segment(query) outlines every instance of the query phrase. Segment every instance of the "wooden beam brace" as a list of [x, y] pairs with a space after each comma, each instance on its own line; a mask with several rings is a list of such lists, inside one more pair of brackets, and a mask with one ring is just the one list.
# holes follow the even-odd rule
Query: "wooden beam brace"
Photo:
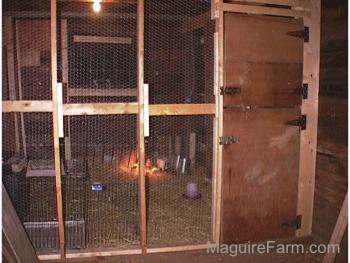
[[102, 115], [125, 114], [137, 114], [138, 112], [138, 105], [135, 101], [134, 103], [97, 103], [75, 104], [64, 104], [63, 108], [64, 115], [68, 116], [81, 115]]
[[329, 246], [327, 251], [324, 257], [322, 262], [325, 263], [333, 263], [338, 252], [340, 251], [336, 251], [341, 242], [348, 224], [348, 194], [347, 192], [343, 202], [342, 207], [340, 212], [329, 243], [329, 245], [333, 245], [334, 246]]
[[[243, 2], [248, 4], [246, 5], [253, 4], [257, 4], [255, 3], [262, 4], [279, 5], [284, 6], [299, 7], [303, 7], [304, 5], [305, 0], [241, 0], [238, 2]], [[231, 1], [233, 2], [235, 0]]]
[[[7, 17], [4, 21], [5, 31], [5, 37], [7, 69], [7, 75], [9, 94], [9, 99], [11, 100], [15, 100], [17, 96], [16, 95], [16, 84], [15, 67], [14, 36], [13, 20], [11, 17]], [[15, 141], [15, 145], [16, 153], [20, 154], [20, 142], [18, 122], [18, 114], [14, 114]]]
[[303, 216], [301, 228], [296, 231], [296, 236], [301, 237], [311, 235], [312, 231], [315, 181], [317, 142], [318, 110], [319, 76], [320, 54], [320, 44], [321, 4], [321, 0], [312, 0], [308, 1], [305, 1], [305, 6], [311, 10], [310, 16], [304, 17], [304, 25], [310, 28], [309, 42], [304, 44], [303, 69], [303, 83], [307, 83], [309, 87], [308, 100], [303, 100], [301, 108], [302, 114], [307, 115], [308, 128], [301, 133], [300, 156], [301, 164], [299, 168], [298, 195], [298, 200], [297, 213]]
[[146, 213], [146, 201], [145, 178], [145, 149], [144, 126], [144, 0], [138, 0], [137, 11], [137, 66], [138, 100], [137, 134], [138, 140], [138, 153], [139, 181], [139, 197], [140, 227], [140, 243], [142, 251], [142, 254], [146, 254], [147, 246], [147, 236]]
[[288, 17], [292, 17], [299, 18], [308, 15], [308, 12], [305, 10], [288, 9], [282, 8], [270, 7], [245, 5], [241, 4], [224, 3], [218, 6], [222, 11], [227, 12], [245, 13], [249, 14], [264, 15], [271, 15]]
[[69, 88], [68, 91], [68, 95], [71, 97], [82, 97], [86, 96], [91, 97], [97, 96], [98, 97], [106, 97], [110, 96], [123, 97], [132, 97], [137, 96], [137, 90], [136, 88], [132, 89], [133, 88], [121, 89], [107, 89], [87, 88]]
[[3, 211], [2, 216], [2, 231], [10, 247], [9, 249], [15, 257], [15, 261], [10, 262], [28, 262], [39, 263], [36, 253], [32, 245], [24, 228], [22, 223], [18, 217], [15, 209], [12, 204], [11, 200], [3, 184], [2, 187], [2, 207]]
[[[132, 102], [130, 103], [84, 103], [80, 104], [70, 103], [63, 105], [63, 114], [66, 116], [91, 115], [101, 115], [124, 114], [138, 114], [138, 106], [137, 102]], [[194, 115], [215, 115], [215, 104], [150, 104], [150, 116]], [[46, 101], [2, 101], [2, 109], [4, 113], [15, 112], [53, 112], [53, 106], [52, 101]]]
[[160, 105], [154, 104], [150, 106], [150, 116], [179, 115], [214, 115], [215, 113], [215, 104], [170, 104], [166, 105], [158, 104]]
[[116, 37], [98, 36], [94, 36], [78, 35], [74, 35], [73, 37], [73, 41], [79, 43], [94, 43], [113, 44], [132, 44], [132, 38], [130, 37]]
[[[45, 18], [50, 19], [50, 13], [43, 11], [9, 11], [3, 13], [3, 17], [24, 18]], [[101, 12], [99, 15], [100, 18], [119, 19], [132, 19], [136, 20], [137, 16], [133, 13], [111, 13]], [[149, 15], [149, 19], [169, 21], [183, 21], [187, 16], [181, 15], [174, 15], [154, 14]], [[63, 12], [59, 14], [61, 19], [66, 18], [91, 18], [91, 13], [85, 12]]]
[[41, 101], [33, 101], [20, 100], [16, 101], [2, 101], [2, 110], [4, 113], [9, 112], [52, 112], [52, 101], [45, 100]]
[[54, 154], [55, 171], [56, 193], [57, 210], [58, 222], [58, 227], [60, 247], [60, 254], [62, 259], [66, 258], [65, 257], [65, 235], [63, 213], [62, 195], [61, 186], [61, 172], [60, 157], [59, 138], [58, 115], [58, 105], [57, 82], [57, 5], [56, 0], [51, 0], [51, 28], [51, 74], [52, 106], [53, 128]]

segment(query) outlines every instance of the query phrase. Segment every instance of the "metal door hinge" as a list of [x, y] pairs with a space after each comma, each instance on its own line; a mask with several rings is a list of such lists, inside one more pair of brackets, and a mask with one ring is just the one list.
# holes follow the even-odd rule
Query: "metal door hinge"
[[305, 44], [306, 43], [309, 42], [309, 27], [304, 27], [304, 30], [294, 31], [287, 32], [287, 35], [295, 37], [304, 39]]
[[295, 126], [300, 126], [301, 131], [306, 129], [307, 119], [306, 115], [301, 115], [299, 119], [291, 120], [292, 121], [288, 121], [284, 124]]
[[283, 227], [294, 227], [295, 229], [299, 229], [301, 228], [302, 220], [302, 215], [296, 215], [298, 216], [294, 219], [286, 222], [284, 222], [280, 225]]
[[300, 88], [291, 89], [290, 92], [291, 93], [295, 94], [299, 94], [301, 95], [303, 99], [307, 99], [308, 97], [308, 84], [304, 83], [302, 87]]
[[237, 87], [221, 87], [220, 90], [220, 95], [231, 94], [237, 94], [241, 93], [241, 88]]
[[222, 145], [227, 145], [232, 144], [239, 143], [240, 140], [239, 137], [231, 136], [223, 136], [219, 138], [219, 144]]

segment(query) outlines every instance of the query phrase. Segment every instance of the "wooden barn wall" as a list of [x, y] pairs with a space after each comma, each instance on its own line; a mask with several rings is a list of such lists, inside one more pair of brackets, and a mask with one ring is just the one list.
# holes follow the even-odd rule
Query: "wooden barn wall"
[[[346, 0], [322, 0], [321, 38], [321, 53], [319, 107], [318, 145], [316, 177], [314, 217], [313, 231], [316, 241], [324, 244], [328, 243], [338, 216], [347, 189], [348, 171], [347, 162], [348, 106], [348, 81], [347, 76], [348, 68], [347, 64], [348, 50], [347, 30], [348, 8]], [[341, 254], [337, 256], [336, 262], [347, 262], [347, 234], [346, 232], [341, 245]]]

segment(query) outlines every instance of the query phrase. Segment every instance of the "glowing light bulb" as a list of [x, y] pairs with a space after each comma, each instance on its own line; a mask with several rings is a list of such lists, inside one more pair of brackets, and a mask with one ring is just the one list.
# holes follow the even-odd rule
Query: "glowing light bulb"
[[93, 6], [93, 10], [96, 12], [99, 12], [101, 9], [101, 5], [99, 0], [94, 0]]

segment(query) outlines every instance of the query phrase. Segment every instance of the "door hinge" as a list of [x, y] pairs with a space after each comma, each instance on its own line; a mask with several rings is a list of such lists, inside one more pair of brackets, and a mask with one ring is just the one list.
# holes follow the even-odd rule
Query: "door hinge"
[[302, 30], [297, 31], [293, 31], [287, 32], [287, 35], [295, 37], [304, 39], [304, 42], [307, 43], [309, 42], [309, 27], [304, 27], [304, 29]]
[[285, 222], [284, 222], [280, 225], [283, 227], [294, 227], [295, 229], [299, 229], [301, 228], [302, 220], [302, 215], [297, 215], [295, 219]]
[[289, 90], [291, 91], [289, 92], [295, 94], [299, 94], [301, 95], [303, 99], [307, 99], [308, 97], [308, 84], [306, 83], [304, 83], [301, 88], [297, 88]]
[[220, 95], [233, 94], [240, 94], [241, 92], [241, 88], [237, 87], [221, 87], [220, 90]]
[[299, 119], [291, 120], [292, 121], [288, 121], [284, 124], [295, 126], [299, 126], [301, 130], [305, 130], [306, 129], [307, 119], [306, 115], [301, 115]]
[[232, 144], [239, 143], [240, 140], [239, 137], [231, 136], [223, 136], [219, 138], [219, 144], [222, 145], [228, 145]]

